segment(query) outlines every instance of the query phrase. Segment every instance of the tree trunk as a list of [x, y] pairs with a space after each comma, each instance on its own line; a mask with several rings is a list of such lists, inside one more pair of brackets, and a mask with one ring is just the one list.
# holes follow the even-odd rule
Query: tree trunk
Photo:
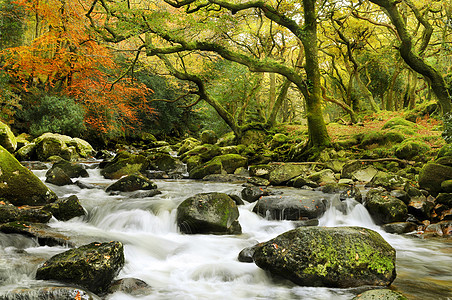
[[444, 79], [440, 73], [436, 69], [429, 65], [419, 56], [413, 52], [413, 45], [412, 40], [397, 6], [398, 1], [388, 0], [369, 0], [373, 3], [385, 9], [392, 22], [396, 29], [401, 41], [399, 52], [404, 60], [413, 70], [429, 79], [432, 90], [436, 96], [444, 114], [446, 113], [450, 113], [452, 109], [451, 99]]
[[321, 103], [321, 89], [320, 74], [318, 62], [317, 28], [316, 12], [315, 7], [316, 0], [303, 0], [304, 14], [305, 19], [304, 33], [302, 41], [304, 47], [306, 62], [307, 87], [306, 98], [306, 108], [308, 127], [308, 133], [309, 137], [308, 148], [313, 148], [314, 151], [322, 149], [330, 144], [330, 140], [323, 117]]

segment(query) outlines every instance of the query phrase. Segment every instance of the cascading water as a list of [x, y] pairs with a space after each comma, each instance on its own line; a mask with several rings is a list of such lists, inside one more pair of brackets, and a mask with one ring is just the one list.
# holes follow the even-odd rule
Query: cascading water
[[[353, 289], [341, 289], [300, 287], [286, 281], [272, 278], [254, 264], [238, 262], [237, 255], [242, 249], [270, 239], [295, 227], [291, 221], [274, 221], [263, 219], [252, 212], [253, 204], [246, 204], [239, 207], [240, 215], [239, 221], [242, 227], [243, 234], [237, 236], [193, 235], [180, 234], [176, 225], [176, 208], [185, 199], [198, 193], [211, 192], [222, 192], [238, 195], [243, 187], [237, 184], [207, 182], [187, 180], [154, 180], [162, 193], [150, 198], [130, 198], [127, 194], [109, 195], [103, 189], [113, 182], [100, 176], [98, 169], [89, 170], [90, 177], [79, 180], [85, 183], [95, 185], [96, 189], [81, 189], [75, 185], [60, 187], [50, 186], [61, 198], [76, 194], [87, 211], [87, 216], [61, 222], [53, 219], [49, 225], [71, 236], [76, 244], [80, 245], [94, 241], [118, 240], [124, 243], [126, 263], [118, 278], [131, 277], [141, 279], [151, 286], [152, 290], [145, 295], [133, 296], [118, 292], [108, 296], [110, 300], [137, 299], [313, 299], [350, 299], [359, 292]], [[329, 202], [329, 208], [319, 222], [319, 226], [362, 226], [376, 230], [396, 248], [398, 277], [392, 286], [412, 299], [452, 299], [450, 288], [452, 273], [451, 245], [444, 242], [428, 241], [389, 234], [382, 231], [375, 225], [364, 207], [352, 199], [342, 202], [334, 195]], [[34, 274], [39, 264], [50, 257], [67, 249], [63, 247], [40, 247], [33, 240], [21, 236], [0, 234], [0, 293], [19, 287], [46, 286], [47, 282], [34, 280]], [[279, 189], [284, 192], [312, 195], [312, 191], [284, 188]], [[34, 171], [40, 178], [44, 178], [45, 171]], [[415, 287], [409, 284], [414, 280]]]

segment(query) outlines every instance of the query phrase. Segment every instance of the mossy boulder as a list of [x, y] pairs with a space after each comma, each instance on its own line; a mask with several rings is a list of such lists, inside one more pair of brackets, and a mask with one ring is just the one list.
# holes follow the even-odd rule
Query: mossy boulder
[[357, 227], [339, 227], [335, 228], [321, 227], [301, 227], [281, 234], [277, 237], [259, 245], [255, 251], [253, 257], [254, 261], [259, 267], [273, 274], [278, 275], [290, 280], [296, 284], [304, 286], [319, 286], [343, 288], [358, 287], [367, 285], [376, 286], [389, 286], [396, 277], [395, 263], [396, 253], [395, 249], [391, 246], [376, 232], [369, 229]]
[[69, 146], [65, 143], [69, 143], [72, 139], [71, 137], [65, 135], [50, 133], [45, 133], [33, 141], [36, 146], [35, 150], [37, 159], [40, 161], [47, 161], [49, 157], [54, 156], [59, 156], [69, 161], [75, 160], [79, 158], [76, 147], [74, 146]]
[[68, 236], [65, 236], [49, 226], [45, 224], [26, 221], [15, 221], [7, 223], [0, 225], [0, 232], [8, 234], [19, 234], [30, 237], [36, 240], [40, 246], [46, 246], [73, 246]]
[[36, 205], [44, 205], [58, 200], [56, 194], [52, 191], [37, 177], [29, 170], [20, 164], [7, 150], [0, 146], [0, 197], [4, 198], [16, 206], [27, 205], [35, 206]]
[[273, 165], [263, 164], [259, 164], [257, 165], [253, 165], [249, 166], [249, 172], [250, 176], [259, 177], [266, 179], [268, 179], [270, 175], [270, 173], [278, 167], [278, 165], [274, 164]]
[[289, 137], [284, 134], [278, 133], [272, 137], [272, 138], [270, 142], [270, 148], [273, 149], [278, 147], [288, 142], [289, 141]]
[[388, 289], [376, 289], [372, 290], [369, 290], [362, 293], [353, 298], [352, 300], [407, 300], [407, 298], [401, 294], [395, 291]]
[[75, 147], [79, 156], [83, 158], [87, 158], [95, 155], [96, 152], [92, 146], [86, 141], [82, 139], [78, 138], [73, 138], [65, 144], [70, 147], [71, 146]]
[[36, 144], [34, 143], [30, 143], [28, 144], [23, 146], [16, 151], [15, 156], [18, 160], [23, 161], [27, 161], [35, 159], [36, 155]]
[[388, 190], [401, 189], [403, 189], [408, 180], [396, 174], [390, 173], [388, 172], [378, 171], [372, 179], [366, 186], [369, 187], [382, 187]]
[[152, 190], [157, 189], [157, 185], [146, 177], [140, 174], [133, 174], [124, 177], [107, 187], [106, 192], [114, 191], [127, 192], [131, 192], [139, 190]]
[[256, 144], [261, 144], [265, 143], [266, 135], [265, 131], [262, 130], [252, 129], [243, 133], [240, 139], [240, 143], [249, 146], [247, 145]]
[[177, 223], [181, 232], [189, 234], [241, 234], [241, 227], [238, 221], [239, 213], [236, 203], [227, 194], [221, 193], [202, 193], [191, 197], [183, 201], [177, 208]]
[[395, 147], [395, 154], [397, 158], [410, 160], [416, 157], [422, 157], [430, 150], [430, 146], [425, 143], [426, 142], [421, 141], [418, 139], [407, 139]]
[[316, 195], [306, 196], [284, 196], [264, 196], [259, 199], [253, 209], [253, 212], [263, 217], [275, 220], [292, 220], [294, 221], [306, 219], [316, 219], [321, 217], [326, 210], [325, 199]]
[[291, 179], [306, 173], [309, 169], [309, 166], [295, 163], [283, 163], [272, 166], [272, 169], [268, 175], [268, 179], [272, 185], [282, 185], [286, 183]]
[[188, 158], [192, 157], [193, 156], [198, 156], [203, 160], [201, 161], [206, 162], [210, 160], [219, 155], [220, 155], [220, 147], [216, 145], [206, 144], [202, 144], [204, 145], [199, 145], [181, 155], [180, 158], [183, 162], [186, 162]]
[[213, 130], [204, 130], [203, 132], [202, 130], [200, 137], [202, 145], [203, 144], [215, 144], [218, 140], [218, 138], [216, 134]]
[[71, 179], [61, 168], [57, 167], [55, 168], [49, 169], [46, 174], [46, 178], [45, 182], [48, 183], [55, 184], [53, 185], [61, 186], [73, 184], [72, 180]]
[[149, 168], [153, 170], [156, 170], [168, 172], [174, 170], [182, 165], [182, 162], [178, 159], [174, 157], [167, 153], [164, 153], [158, 152], [156, 153], [152, 153], [145, 156], [147, 157], [149, 164]]
[[428, 191], [433, 195], [437, 195], [438, 193], [442, 192], [441, 183], [444, 181], [452, 179], [452, 167], [439, 164], [435, 163], [426, 163], [422, 168], [419, 174], [419, 187]]
[[96, 243], [96, 242], [63, 252], [54, 256], [48, 260], [37, 270], [36, 279], [41, 280], [54, 280], [71, 284], [79, 285], [99, 294], [107, 291], [112, 281], [118, 274], [124, 265], [124, 252], [122, 243], [115, 241], [107, 243]]
[[375, 223], [380, 224], [384, 224], [396, 222], [401, 222], [406, 221], [408, 215], [408, 209], [406, 204], [401, 200], [392, 196], [389, 192], [378, 189], [372, 189], [366, 194], [366, 198], [364, 202], [364, 206], [365, 206]]
[[11, 130], [8, 125], [0, 121], [0, 146], [3, 146], [8, 152], [12, 153], [16, 150], [17, 146], [17, 142], [16, 138]]
[[111, 162], [107, 163], [101, 171], [101, 175], [108, 179], [118, 179], [124, 176], [133, 174], [138, 172], [144, 172], [148, 167], [148, 162], [145, 156], [132, 154], [123, 150], [122, 152], [118, 153], [115, 157]]
[[330, 183], [336, 183], [335, 175], [333, 171], [330, 169], [323, 169], [325, 170], [320, 170], [322, 171], [315, 172], [308, 176], [307, 179], [315, 182], [320, 185], [324, 185]]
[[430, 220], [432, 215], [432, 212], [435, 206], [435, 203], [428, 198], [423, 195], [422, 196], [414, 197], [410, 198], [410, 200], [408, 204], [408, 212], [414, 216], [419, 220]]
[[247, 186], [241, 191], [241, 195], [242, 199], [249, 202], [253, 202], [257, 201], [261, 197], [270, 195], [270, 191], [265, 187], [255, 186]]
[[436, 159], [449, 156], [450, 158], [452, 155], [452, 144], [447, 144], [442, 147], [441, 148], [438, 152]]
[[62, 198], [55, 202], [44, 207], [44, 210], [51, 212], [54, 217], [61, 221], [66, 221], [79, 216], [83, 216], [86, 214], [84, 208], [82, 207], [78, 198], [75, 194], [66, 198]]
[[13, 205], [7, 201], [0, 199], [0, 223], [7, 223], [17, 221], [32, 222], [43, 223], [47, 223], [51, 219], [52, 215], [51, 213], [44, 210], [40, 207], [24, 206], [19, 208]]
[[383, 129], [391, 129], [395, 127], [396, 126], [415, 127], [417, 127], [417, 124], [405, 119], [401, 117], [394, 117], [386, 122], [383, 126]]
[[59, 168], [63, 170], [65, 174], [69, 176], [70, 178], [85, 177], [89, 177], [89, 175], [84, 165], [78, 163], [70, 162], [66, 160], [62, 160], [55, 162], [49, 170], [50, 173], [52, 169]]
[[322, 188], [322, 192], [329, 194], [339, 194], [339, 197], [342, 202], [348, 198], [353, 198], [357, 201], [361, 203], [362, 201], [362, 196], [361, 192], [359, 188], [351, 184], [350, 184], [331, 183], [326, 185]]
[[362, 139], [360, 145], [365, 148], [372, 148], [382, 146], [387, 146], [395, 144], [400, 143], [405, 139], [403, 135], [400, 133], [396, 131], [376, 131], [374, 132], [370, 132], [365, 134]]
[[206, 163], [189, 170], [190, 178], [197, 179], [201, 179], [208, 175], [215, 174], [220, 174], [225, 173], [232, 174], [236, 169], [247, 166], [247, 158], [237, 154], [224, 154], [216, 157]]
[[193, 168], [189, 168], [189, 177], [193, 179], [201, 179], [209, 175], [226, 173], [223, 169], [223, 168], [222, 164], [220, 160], [211, 160], [211, 161]]
[[235, 172], [238, 168], [242, 168], [247, 167], [247, 162], [248, 162], [247, 158], [237, 154], [224, 154], [226, 155], [221, 155], [214, 158], [213, 160], [216, 161], [220, 161], [224, 170], [228, 173], [231, 174]]
[[181, 142], [181, 145], [178, 151], [178, 155], [180, 156], [185, 153], [193, 149], [197, 146], [201, 144], [201, 142], [194, 138], [187, 138]]

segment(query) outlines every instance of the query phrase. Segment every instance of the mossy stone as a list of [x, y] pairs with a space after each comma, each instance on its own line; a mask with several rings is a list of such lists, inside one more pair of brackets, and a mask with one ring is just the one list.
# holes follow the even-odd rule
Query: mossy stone
[[352, 300], [407, 300], [407, 298], [401, 294], [392, 290], [388, 289], [373, 289], [375, 290], [370, 290], [362, 293], [353, 298]]
[[16, 150], [17, 146], [17, 142], [16, 138], [11, 130], [8, 125], [0, 121], [0, 146], [3, 146], [8, 152], [12, 153]]
[[208, 175], [215, 174], [222, 174], [223, 172], [223, 168], [222, 164], [220, 160], [211, 160], [211, 161], [196, 167], [190, 170], [189, 171], [189, 177], [193, 179], [201, 179]]
[[417, 126], [416, 124], [401, 117], [394, 117], [388, 121], [383, 125], [383, 129], [391, 129], [395, 127], [396, 126], [415, 127]]
[[29, 170], [23, 166], [4, 148], [0, 145], [0, 197], [6, 199], [16, 206], [27, 205], [35, 206], [38, 205], [44, 205], [58, 200], [56, 194], [52, 191], [37, 177]]
[[79, 285], [99, 294], [106, 292], [112, 281], [118, 274], [124, 265], [124, 252], [122, 242], [113, 241], [108, 243], [96, 243], [96, 242], [63, 252], [54, 256], [48, 260], [37, 270], [36, 279], [41, 280], [54, 280]]
[[66, 198], [60, 199], [52, 204], [46, 205], [43, 209], [51, 212], [54, 216], [56, 218], [61, 221], [66, 221], [71, 219], [75, 217], [83, 216], [85, 215], [85, 211], [81, 205], [79, 199], [75, 194], [71, 196]]
[[101, 175], [108, 179], [118, 179], [124, 176], [133, 174], [138, 172], [144, 172], [148, 166], [148, 162], [146, 158], [142, 155], [136, 155], [123, 151], [116, 155], [114, 159], [105, 166], [103, 170], [101, 170]]
[[157, 188], [157, 185], [149, 179], [144, 176], [140, 174], [131, 174], [120, 179], [114, 183], [107, 187], [106, 192], [114, 191], [129, 192], [140, 190], [152, 190]]
[[419, 174], [419, 184], [420, 188], [425, 189], [434, 195], [438, 194], [438, 193], [442, 192], [441, 183], [444, 181], [452, 179], [452, 167], [438, 164], [436, 163], [428, 163], [424, 165]]
[[301, 227], [282, 234], [264, 243], [259, 244], [254, 253], [253, 258], [256, 264], [261, 268], [273, 274], [278, 275], [290, 280], [296, 284], [304, 286], [319, 286], [343, 288], [358, 287], [366, 285], [377, 286], [389, 286], [396, 277], [395, 263], [396, 253], [395, 249], [390, 245], [376, 232], [369, 229], [357, 227], [339, 227], [335, 228], [323, 227]]
[[218, 138], [216, 134], [213, 130], [205, 130], [201, 132], [201, 136], [200, 136], [202, 145], [203, 144], [215, 144], [218, 140]]
[[178, 151], [178, 155], [180, 156], [185, 153], [193, 149], [197, 146], [201, 144], [201, 142], [194, 138], [188, 138], [181, 142], [181, 146]]
[[236, 203], [227, 194], [221, 193], [201, 193], [186, 199], [177, 207], [177, 224], [182, 233], [194, 234], [198, 233], [207, 234], [241, 234], [241, 228], [238, 222], [239, 212]]
[[395, 154], [397, 158], [403, 159], [407, 159], [409, 160], [414, 158], [417, 156], [423, 156], [427, 152], [430, 150], [430, 146], [428, 145], [424, 142], [417, 139], [408, 139], [403, 141], [403, 142], [396, 146], [395, 150]]
[[372, 189], [366, 194], [366, 198], [364, 204], [369, 213], [374, 221], [378, 224], [384, 224], [396, 222], [402, 222], [406, 220], [408, 215], [408, 209], [406, 204], [401, 200], [390, 195], [388, 192], [377, 189]]

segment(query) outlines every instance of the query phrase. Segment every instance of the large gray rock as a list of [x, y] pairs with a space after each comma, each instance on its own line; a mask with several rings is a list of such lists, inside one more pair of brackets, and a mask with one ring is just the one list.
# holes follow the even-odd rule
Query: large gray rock
[[58, 254], [49, 259], [37, 270], [36, 279], [41, 280], [55, 280], [67, 283], [79, 285], [86, 288], [95, 293], [102, 293], [107, 291], [112, 281], [118, 274], [124, 264], [124, 252], [122, 243], [114, 241], [107, 243], [93, 243]]
[[364, 205], [373, 219], [377, 224], [384, 224], [396, 222], [404, 222], [407, 218], [408, 209], [405, 203], [401, 200], [390, 195], [390, 193], [379, 189], [371, 189], [366, 195]]
[[253, 209], [254, 212], [263, 217], [275, 220], [294, 220], [294, 221], [306, 219], [315, 219], [321, 217], [326, 210], [325, 199], [318, 197], [317, 198], [304, 196], [286, 196], [266, 196], [259, 199]]
[[308, 286], [320, 286], [344, 288], [368, 285], [375, 286], [389, 286], [396, 276], [395, 265], [396, 251], [376, 232], [369, 229], [357, 227], [339, 227], [335, 228], [319, 227], [301, 227], [284, 233], [273, 239], [259, 245], [252, 256], [256, 264], [263, 269], [288, 279], [299, 285]]
[[17, 146], [17, 142], [16, 138], [9, 127], [9, 126], [4, 123], [0, 121], [0, 146], [3, 146], [8, 152], [12, 153], [16, 150]]
[[181, 232], [191, 234], [201, 233], [206, 234], [241, 234], [241, 227], [238, 221], [239, 213], [236, 203], [227, 195], [223, 193], [202, 193], [191, 197], [183, 201], [177, 208], [177, 223]]
[[37, 177], [29, 170], [20, 164], [7, 150], [0, 146], [0, 198], [4, 198], [16, 206], [27, 205], [35, 206], [36, 205], [44, 205], [58, 200], [56, 194], [52, 191]]

